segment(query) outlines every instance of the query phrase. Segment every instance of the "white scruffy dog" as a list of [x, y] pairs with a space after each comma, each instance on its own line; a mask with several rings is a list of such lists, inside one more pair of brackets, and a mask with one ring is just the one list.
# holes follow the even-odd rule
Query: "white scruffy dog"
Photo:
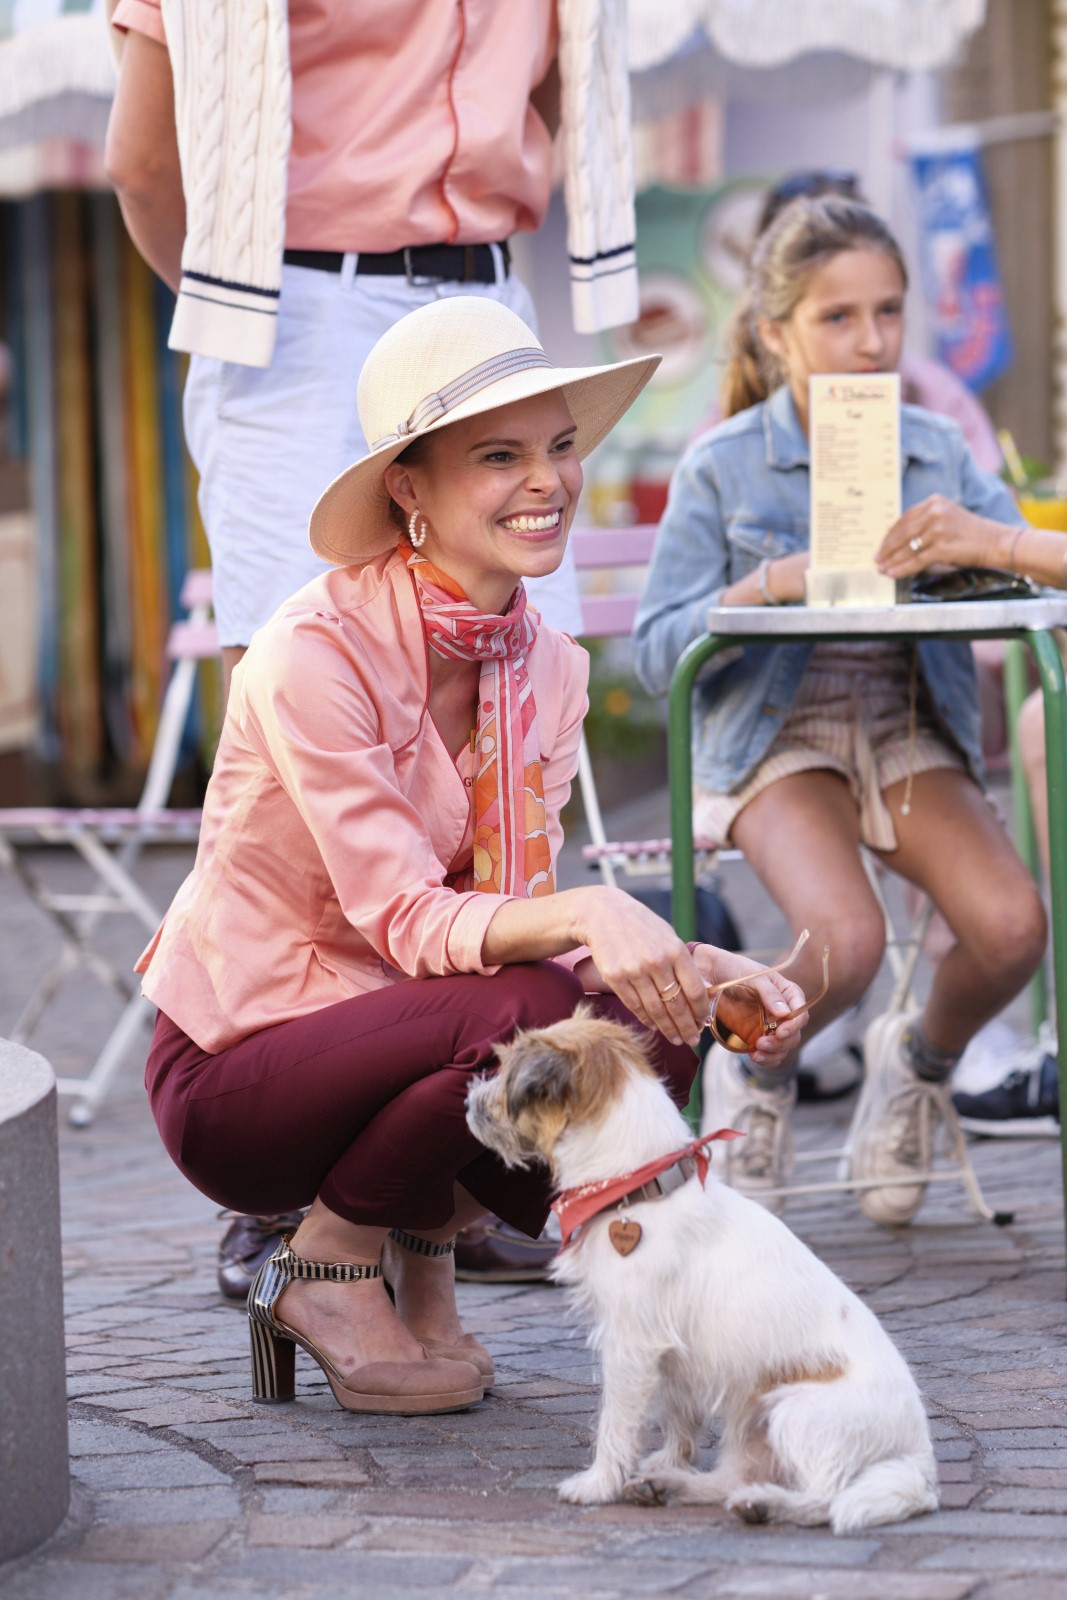
[[[772, 1214], [708, 1174], [705, 1184], [675, 1168], [671, 1192], [599, 1213], [557, 1257], [554, 1274], [592, 1325], [591, 1343], [603, 1357], [603, 1393], [593, 1465], [560, 1484], [560, 1498], [576, 1503], [723, 1504], [746, 1521], [784, 1520], [849, 1533], [937, 1509], [936, 1467], [920, 1393], [903, 1358], [869, 1309]], [[692, 1134], [649, 1064], [636, 1032], [580, 1011], [572, 1020], [522, 1034], [500, 1052], [500, 1072], [471, 1086], [467, 1118], [474, 1135], [512, 1166], [543, 1158], [565, 1198], [584, 1186], [627, 1174], [691, 1143]], [[723, 1419], [723, 1436], [717, 1466], [708, 1473], [693, 1468], [701, 1435], [716, 1414]], [[653, 1418], [663, 1426], [663, 1448], [641, 1461], [642, 1429]]]

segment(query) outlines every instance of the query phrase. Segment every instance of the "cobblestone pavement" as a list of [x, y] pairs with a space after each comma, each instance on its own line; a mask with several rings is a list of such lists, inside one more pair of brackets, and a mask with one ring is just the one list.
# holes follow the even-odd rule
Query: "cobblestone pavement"
[[[508, 1595], [515, 1600], [607, 1600], [638, 1595], [792, 1600], [1059, 1600], [1067, 1595], [1067, 1370], [1062, 1202], [1054, 1141], [985, 1142], [974, 1155], [990, 1203], [1017, 1214], [1014, 1226], [998, 1229], [972, 1218], [956, 1184], [935, 1187], [912, 1228], [888, 1233], [864, 1221], [851, 1199], [810, 1197], [791, 1206], [788, 1221], [878, 1312], [914, 1367], [929, 1408], [940, 1466], [943, 1506], [934, 1516], [840, 1540], [823, 1530], [743, 1526], [719, 1509], [567, 1508], [554, 1498], [556, 1481], [587, 1461], [598, 1392], [594, 1363], [555, 1288], [460, 1286], [463, 1317], [492, 1349], [499, 1378], [494, 1394], [468, 1414], [429, 1419], [357, 1418], [338, 1409], [315, 1366], [299, 1356], [297, 1403], [273, 1408], [251, 1404], [244, 1315], [214, 1294], [214, 1254], [219, 1232], [212, 1205], [183, 1182], [162, 1151], [132, 1066], [91, 1129], [61, 1128], [73, 1502], [70, 1516], [47, 1546], [0, 1569], [4, 1600], [209, 1600], [248, 1595], [270, 1600]], [[41, 950], [34, 914], [5, 901], [1, 925], [19, 933], [0, 995], [0, 1030]], [[50, 1045], [68, 1071], [100, 1002], [72, 1000]], [[799, 1143], [810, 1146], [840, 1135], [849, 1101], [800, 1108]]]

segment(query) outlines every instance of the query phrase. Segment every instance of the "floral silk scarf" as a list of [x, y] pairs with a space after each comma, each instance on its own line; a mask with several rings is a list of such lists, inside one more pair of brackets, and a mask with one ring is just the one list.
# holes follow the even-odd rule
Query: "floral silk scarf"
[[402, 541], [399, 547], [412, 573], [428, 646], [442, 657], [480, 664], [473, 792], [474, 826], [473, 860], [470, 869], [451, 876], [448, 882], [457, 889], [532, 897], [553, 893], [554, 881], [544, 799], [536, 709], [525, 658], [537, 635], [536, 614], [528, 611], [524, 586], [518, 584], [510, 611], [503, 617], [481, 612], [450, 577]]

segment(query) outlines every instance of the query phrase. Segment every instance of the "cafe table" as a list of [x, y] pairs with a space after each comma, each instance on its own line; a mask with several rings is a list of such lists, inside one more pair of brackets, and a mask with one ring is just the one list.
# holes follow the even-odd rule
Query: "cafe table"
[[[1034, 657], [1043, 696], [1046, 739], [1046, 775], [1050, 837], [1049, 893], [1051, 914], [1053, 987], [1057, 1019], [1067, 1019], [1067, 701], [1063, 663], [1051, 629], [1067, 627], [1066, 594], [1022, 599], [821, 607], [796, 606], [710, 607], [705, 635], [695, 640], [682, 655], [673, 674], [668, 701], [668, 759], [671, 813], [673, 918], [676, 931], [682, 939], [694, 939], [696, 915], [692, 807], [692, 710], [694, 685], [702, 670], [721, 652], [743, 644], [885, 641], [936, 638], [1021, 640]], [[1058, 1030], [1058, 1066], [1061, 1107], [1067, 1102], [1067, 1021]], [[1067, 1195], [1067, 1123], [1061, 1115], [1061, 1167]]]

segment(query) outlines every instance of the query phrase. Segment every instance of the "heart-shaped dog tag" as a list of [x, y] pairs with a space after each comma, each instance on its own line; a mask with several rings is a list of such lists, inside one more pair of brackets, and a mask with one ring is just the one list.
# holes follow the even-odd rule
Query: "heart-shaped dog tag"
[[642, 1238], [642, 1230], [640, 1224], [631, 1220], [613, 1220], [609, 1226], [609, 1238], [615, 1250], [622, 1256], [628, 1256], [636, 1247]]

